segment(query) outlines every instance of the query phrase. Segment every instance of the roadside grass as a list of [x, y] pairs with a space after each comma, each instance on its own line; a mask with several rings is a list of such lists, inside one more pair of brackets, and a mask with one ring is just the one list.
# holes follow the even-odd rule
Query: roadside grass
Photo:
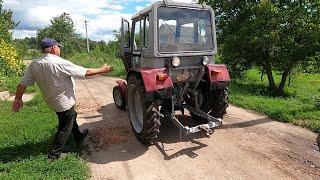
[[107, 74], [107, 76], [118, 77], [124, 79], [125, 79], [126, 75], [124, 66], [121, 59], [120, 59], [116, 57], [106, 55], [103, 53], [93, 53], [83, 53], [79, 53], [69, 58], [69, 60], [70, 60], [76, 64], [89, 68], [96, 68], [100, 67], [104, 64], [106, 64], [113, 67], [113, 71], [112, 72]]
[[[15, 93], [17, 86], [21, 79], [21, 77], [17, 75], [12, 75], [8, 76], [4, 75], [0, 72], [0, 92], [3, 91], [9, 91], [11, 93]], [[31, 93], [36, 92], [36, 86], [31, 86], [30, 88], [29, 86], [26, 92], [27, 93]]]
[[25, 104], [24, 108], [19, 113], [11, 113], [11, 102], [5, 101], [0, 101], [0, 173], [0, 179], [87, 179], [89, 174], [87, 164], [77, 156], [79, 150], [72, 138], [68, 141], [66, 149], [72, 152], [65, 159], [50, 163], [46, 162], [47, 153], [51, 146], [56, 131], [57, 121], [55, 114], [48, 108], [42, 99], [39, 90], [37, 90], [37, 96], [31, 101]]
[[[241, 79], [236, 79], [232, 80], [231, 86], [229, 89], [229, 102], [233, 104], [247, 109], [251, 109], [267, 115], [277, 120], [290, 123], [311, 129], [315, 132], [320, 132], [320, 74], [306, 74], [302, 73], [294, 75], [289, 86], [287, 85], [285, 89], [285, 93], [283, 97], [275, 97], [267, 91], [268, 82], [266, 77], [264, 76], [261, 81], [259, 72], [254, 69], [249, 71], [245, 77]], [[276, 75], [275, 78], [279, 84], [280, 79], [280, 75]]]

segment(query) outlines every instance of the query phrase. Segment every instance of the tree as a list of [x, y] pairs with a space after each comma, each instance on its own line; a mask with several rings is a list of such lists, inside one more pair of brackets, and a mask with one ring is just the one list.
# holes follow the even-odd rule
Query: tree
[[63, 49], [64, 56], [72, 55], [76, 52], [82, 50], [81, 46], [79, 42], [79, 36], [75, 31], [73, 22], [69, 14], [65, 13], [53, 18], [50, 22], [51, 22], [51, 24], [43, 29], [38, 30], [37, 35], [38, 44], [43, 38], [48, 37], [53, 38], [64, 46]]
[[12, 33], [9, 31], [15, 28], [18, 24], [12, 20], [12, 11], [10, 10], [6, 10], [2, 9], [3, 0], [0, 0], [0, 38], [8, 42], [12, 40]]
[[[239, 74], [253, 67], [257, 67], [268, 76], [269, 89], [279, 95], [283, 93], [285, 85], [289, 75], [295, 67], [306, 65], [312, 61], [319, 62], [320, 42], [320, 1], [316, 0], [293, 0], [289, 1], [271, 0], [258, 0], [254, 1], [250, 0], [203, 0], [213, 7], [216, 13], [218, 33], [218, 41], [222, 46], [221, 55], [223, 60], [235, 74]], [[275, 82], [273, 72], [281, 73], [281, 82], [277, 85]]]

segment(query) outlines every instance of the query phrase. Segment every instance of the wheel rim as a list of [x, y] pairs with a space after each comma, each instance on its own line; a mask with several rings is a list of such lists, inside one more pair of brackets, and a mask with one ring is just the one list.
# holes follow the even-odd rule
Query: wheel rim
[[135, 86], [134, 85], [130, 85], [128, 96], [128, 107], [131, 123], [135, 131], [135, 132], [140, 133], [142, 132], [143, 126], [143, 111], [141, 97], [139, 92]]
[[115, 89], [114, 92], [114, 100], [117, 106], [121, 106], [123, 101], [122, 98], [122, 97], [121, 93], [119, 89]]

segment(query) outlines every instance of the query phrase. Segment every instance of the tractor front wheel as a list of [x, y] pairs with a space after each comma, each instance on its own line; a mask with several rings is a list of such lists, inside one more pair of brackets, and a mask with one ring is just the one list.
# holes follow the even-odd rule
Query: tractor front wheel
[[118, 86], [115, 86], [113, 89], [113, 98], [116, 106], [120, 109], [125, 110], [126, 108], [126, 102], [121, 90], [122, 89]]
[[155, 105], [154, 101], [148, 101], [145, 97], [145, 89], [143, 83], [141, 79], [138, 75], [133, 74], [128, 77], [127, 103], [129, 115], [132, 128], [136, 137], [140, 141], [145, 144], [149, 144], [156, 138], [159, 133], [160, 122], [160, 118], [158, 114], [154, 112], [154, 109], [158, 109], [159, 107]]

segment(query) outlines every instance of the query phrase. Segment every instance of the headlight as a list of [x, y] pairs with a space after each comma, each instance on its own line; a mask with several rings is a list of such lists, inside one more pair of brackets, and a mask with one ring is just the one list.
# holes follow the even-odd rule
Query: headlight
[[174, 57], [172, 60], [172, 64], [174, 67], [178, 67], [180, 64], [180, 59], [178, 57]]
[[203, 61], [202, 60], [203, 65], [207, 65], [209, 63], [210, 59], [206, 56], [204, 56]]

